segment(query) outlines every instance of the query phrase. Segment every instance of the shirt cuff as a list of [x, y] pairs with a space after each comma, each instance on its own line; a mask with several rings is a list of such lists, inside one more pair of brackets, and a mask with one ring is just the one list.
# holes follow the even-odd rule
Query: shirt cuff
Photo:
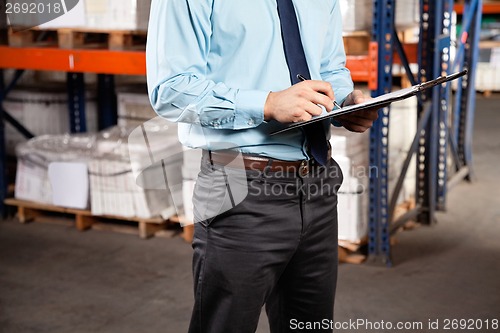
[[261, 124], [264, 119], [264, 108], [269, 92], [256, 90], [239, 90], [236, 96], [235, 103], [235, 108], [234, 129], [236, 130], [240, 129], [253, 128]]

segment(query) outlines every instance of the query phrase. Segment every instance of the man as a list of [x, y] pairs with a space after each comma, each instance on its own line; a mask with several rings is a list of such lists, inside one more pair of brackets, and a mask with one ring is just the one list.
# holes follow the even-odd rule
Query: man
[[[179, 138], [185, 146], [204, 149], [201, 174], [209, 175], [198, 180], [194, 198], [196, 217], [193, 266], [196, 298], [189, 332], [239, 333], [256, 331], [261, 310], [265, 304], [272, 332], [296, 332], [307, 323], [317, 331], [332, 331], [326, 323], [333, 319], [333, 304], [337, 274], [337, 199], [335, 191], [343, 180], [337, 164], [329, 158], [327, 143], [330, 127], [330, 122], [273, 136], [269, 134], [293, 122], [305, 121], [334, 108], [334, 101], [344, 105], [361, 103], [366, 99], [360, 91], [354, 91], [349, 72], [345, 67], [340, 8], [338, 0], [152, 0], [147, 51], [148, 83], [151, 102], [158, 114], [172, 121], [179, 122]], [[241, 152], [248, 190], [243, 199], [237, 201], [225, 174], [235, 155], [221, 150], [219, 142], [232, 145]], [[358, 132], [366, 131], [377, 118], [377, 110], [370, 110], [337, 118], [334, 124]], [[223, 210], [214, 192], [221, 194], [230, 205]], [[305, 75], [307, 80], [298, 82], [297, 74]], [[206, 215], [207, 206], [218, 207]]]

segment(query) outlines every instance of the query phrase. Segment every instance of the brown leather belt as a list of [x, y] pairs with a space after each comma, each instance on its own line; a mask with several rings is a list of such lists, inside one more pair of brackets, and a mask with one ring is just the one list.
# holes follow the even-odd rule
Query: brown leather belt
[[[319, 166], [319, 164], [314, 160], [287, 161], [251, 155], [246, 154], [242, 154], [243, 160], [243, 164], [246, 170], [252, 170], [264, 172], [278, 172], [299, 174], [299, 175], [303, 176], [307, 175], [313, 166]], [[214, 165], [234, 167], [241, 167], [242, 164], [239, 155], [235, 152], [227, 153], [229, 152], [209, 151], [204, 150], [203, 155], [204, 159]]]

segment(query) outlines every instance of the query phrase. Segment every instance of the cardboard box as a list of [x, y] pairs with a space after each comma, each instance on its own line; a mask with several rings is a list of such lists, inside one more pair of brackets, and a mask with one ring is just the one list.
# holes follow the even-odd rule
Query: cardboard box
[[57, 206], [70, 208], [83, 209], [87, 209], [89, 204], [89, 184], [87, 163], [83, 162], [51, 162], [48, 167], [48, 173], [52, 191], [52, 204]]
[[338, 196], [338, 239], [355, 243], [359, 243], [362, 239], [366, 237], [368, 232], [368, 210], [367, 201], [368, 192], [366, 188], [362, 186], [358, 179], [350, 177], [344, 178], [344, 182], [339, 191]]

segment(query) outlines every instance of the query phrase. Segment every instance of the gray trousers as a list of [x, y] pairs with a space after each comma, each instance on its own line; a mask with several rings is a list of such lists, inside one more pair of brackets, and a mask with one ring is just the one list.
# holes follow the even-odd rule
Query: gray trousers
[[[337, 276], [337, 191], [342, 182], [342, 174], [337, 163], [331, 160], [327, 167], [314, 167], [307, 176], [300, 176], [296, 173], [266, 173], [258, 171], [246, 171], [245, 181], [249, 191], [241, 203], [230, 200], [235, 207], [195, 224], [193, 267], [195, 301], [189, 333], [243, 333], [256, 331], [262, 308], [265, 304], [272, 333], [291, 332], [301, 332], [300, 323], [315, 323], [317, 330], [307, 330], [307, 332], [332, 332], [326, 324], [333, 320], [334, 300]], [[209, 175], [210, 183], [199, 179], [193, 199], [196, 217], [198, 207], [203, 207], [205, 200], [214, 200], [214, 194], [229, 189], [226, 173], [221, 169], [204, 160], [200, 177]]]

